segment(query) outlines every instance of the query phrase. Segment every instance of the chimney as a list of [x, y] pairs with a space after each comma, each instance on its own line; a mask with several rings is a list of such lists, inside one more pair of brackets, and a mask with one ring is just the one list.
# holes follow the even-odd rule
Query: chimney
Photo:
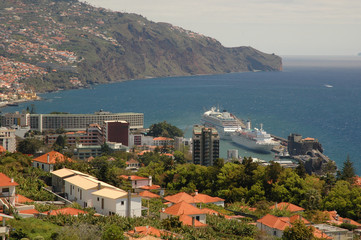
[[132, 191], [128, 190], [127, 203], [126, 215], [127, 217], [131, 217], [131, 192]]
[[152, 186], [152, 176], [149, 176], [149, 186]]
[[14, 181], [14, 178], [11, 178], [11, 183], [15, 182]]
[[165, 208], [162, 208], [162, 212], [166, 211], [165, 210]]
[[128, 180], [131, 181], [131, 176], [128, 176]]
[[99, 191], [101, 188], [101, 183], [99, 181], [97, 188]]
[[194, 228], [195, 224], [195, 217], [192, 217], [192, 225]]
[[49, 165], [50, 161], [50, 156], [48, 152], [47, 157], [47, 162]]
[[195, 193], [195, 195], [198, 195], [198, 190], [196, 188]]

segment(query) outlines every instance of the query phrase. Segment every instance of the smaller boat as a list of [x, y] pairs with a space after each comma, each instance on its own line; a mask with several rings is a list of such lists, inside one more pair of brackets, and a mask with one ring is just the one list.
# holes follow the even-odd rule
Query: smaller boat
[[327, 88], [333, 88], [333, 86], [328, 84], [323, 85]]
[[14, 106], [15, 107], [20, 105], [17, 103], [8, 103], [7, 106]]

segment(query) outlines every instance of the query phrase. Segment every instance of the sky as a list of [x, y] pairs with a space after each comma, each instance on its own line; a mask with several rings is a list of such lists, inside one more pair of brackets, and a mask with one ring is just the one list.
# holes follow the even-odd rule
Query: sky
[[139, 14], [154, 22], [166, 22], [216, 39], [227, 47], [250, 46], [267, 53], [274, 53], [280, 55], [356, 55], [361, 52], [361, 0], [355, 0], [233, 0], [110, 0], [85, 0], [92, 5], [122, 12], [135, 13]]

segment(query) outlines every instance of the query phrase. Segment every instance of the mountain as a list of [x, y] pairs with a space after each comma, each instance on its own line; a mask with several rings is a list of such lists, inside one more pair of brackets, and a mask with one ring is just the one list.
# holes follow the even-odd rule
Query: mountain
[[103, 8], [99, 8], [74, 0], [0, 0], [0, 56], [12, 66], [26, 63], [29, 74], [18, 79], [20, 83], [33, 88], [37, 91], [44, 91], [62, 88], [75, 88], [92, 84], [144, 78], [202, 74], [216, 74], [257, 70], [266, 71], [278, 71], [282, 69], [282, 59], [274, 54], [266, 54], [250, 47], [225, 48], [215, 39], [165, 23], [155, 23], [139, 15], [112, 11]]

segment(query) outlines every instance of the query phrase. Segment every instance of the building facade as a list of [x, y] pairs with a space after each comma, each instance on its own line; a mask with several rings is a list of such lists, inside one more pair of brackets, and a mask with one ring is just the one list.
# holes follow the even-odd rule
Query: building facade
[[193, 129], [193, 135], [192, 139], [193, 143], [193, 163], [202, 165], [207, 166], [212, 166], [214, 162], [219, 156], [219, 143], [220, 139], [217, 130], [214, 128], [201, 126], [196, 124]]
[[129, 123], [126, 121], [121, 121], [117, 120], [115, 121], [104, 121], [103, 126], [103, 134], [105, 142], [110, 142], [121, 143], [126, 146], [130, 145], [129, 144]]
[[130, 129], [136, 129], [143, 128], [144, 120], [144, 113], [113, 113], [100, 111], [93, 114], [30, 114], [30, 126], [32, 130], [44, 131], [49, 130], [54, 130], [62, 128], [67, 131], [74, 131], [85, 130], [89, 124], [98, 123], [96, 124], [102, 125], [104, 121], [128, 121]]
[[16, 144], [15, 131], [14, 129], [10, 129], [6, 127], [0, 127], [0, 144], [3, 148], [9, 152], [15, 152], [16, 150]]

